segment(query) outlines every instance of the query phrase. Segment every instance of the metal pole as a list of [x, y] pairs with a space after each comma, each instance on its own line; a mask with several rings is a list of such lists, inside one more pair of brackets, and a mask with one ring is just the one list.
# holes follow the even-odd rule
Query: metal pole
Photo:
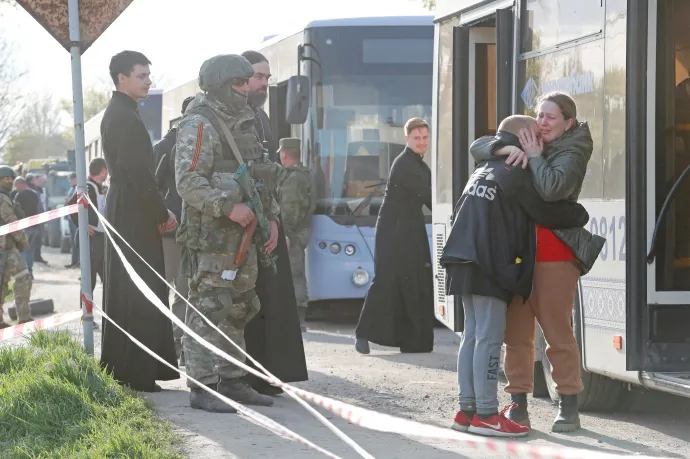
[[[73, 99], [75, 150], [77, 181], [77, 193], [81, 195], [86, 194], [87, 186], [83, 102], [81, 64], [81, 51], [79, 17], [79, 0], [68, 0], [69, 32], [71, 44], [70, 52], [71, 56]], [[93, 294], [91, 286], [91, 276], [88, 224], [88, 209], [86, 205], [79, 205], [78, 212], [79, 240], [81, 276], [81, 290], [82, 294], [80, 299], [83, 313], [82, 319], [84, 335], [84, 345], [88, 355], [94, 355], [94, 345], [92, 303]]]

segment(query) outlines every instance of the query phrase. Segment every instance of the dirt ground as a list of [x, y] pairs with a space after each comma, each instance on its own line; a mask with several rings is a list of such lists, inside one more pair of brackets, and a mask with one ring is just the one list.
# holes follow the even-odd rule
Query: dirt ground
[[[445, 328], [436, 328], [434, 353], [425, 355], [403, 354], [373, 345], [371, 354], [363, 357], [354, 351], [354, 323], [310, 322], [304, 337], [310, 380], [296, 385], [310, 391], [373, 410], [444, 427], [448, 427], [457, 408], [456, 357], [459, 338]], [[646, 392], [622, 412], [610, 414], [585, 413], [581, 415], [583, 429], [573, 434], [552, 434], [549, 429], [556, 411], [550, 401], [541, 399], [531, 401], [532, 434], [522, 441], [535, 445], [567, 446], [584, 449], [582, 457], [587, 457], [587, 450], [615, 452], [631, 456], [690, 457], [690, 400], [659, 393]], [[316, 458], [322, 455], [296, 443], [276, 436], [238, 415], [212, 414], [190, 409], [188, 403], [189, 394], [182, 379], [163, 383], [164, 392], [146, 396], [153, 402], [158, 413], [175, 424], [184, 440], [184, 448], [189, 457], [214, 459], [227, 458]], [[426, 440], [371, 431], [350, 424], [325, 411], [321, 412], [376, 458], [497, 458], [506, 456], [483, 453], [445, 441]], [[43, 249], [50, 266], [36, 265], [33, 298], [54, 298], [57, 313], [78, 309], [79, 271], [63, 269], [69, 258], [50, 249]], [[276, 406], [257, 408], [261, 412], [342, 458], [360, 457], [287, 395], [276, 397]], [[93, 298], [100, 303], [101, 291], [100, 281]], [[74, 322], [68, 327], [81, 335], [79, 324]], [[101, 335], [97, 331], [96, 338], [97, 345]], [[501, 393], [502, 401], [507, 401], [505, 394]]]

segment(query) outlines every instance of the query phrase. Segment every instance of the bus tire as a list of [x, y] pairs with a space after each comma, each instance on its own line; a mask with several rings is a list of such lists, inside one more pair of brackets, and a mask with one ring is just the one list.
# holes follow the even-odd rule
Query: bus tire
[[[584, 389], [578, 396], [578, 406], [581, 411], [600, 412], [608, 412], [616, 409], [619, 405], [619, 401], [624, 395], [626, 389], [624, 384], [602, 375], [588, 372], [582, 366], [582, 356], [581, 358], [581, 377]], [[581, 314], [581, 287], [579, 284], [575, 299], [573, 311], [573, 329], [581, 356], [583, 355], [582, 336], [583, 332]], [[544, 351], [541, 362], [544, 376], [550, 397], [554, 403], [558, 403], [560, 397], [556, 390], [551, 371], [551, 365]]]

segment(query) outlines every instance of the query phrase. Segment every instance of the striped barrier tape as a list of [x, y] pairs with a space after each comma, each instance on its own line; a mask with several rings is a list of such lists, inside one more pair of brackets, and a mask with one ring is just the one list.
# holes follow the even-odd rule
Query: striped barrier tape
[[0, 236], [1, 236], [31, 227], [40, 224], [75, 213], [78, 211], [79, 204], [72, 204], [74, 205], [65, 206], [45, 212], [16, 221], [0, 227]]
[[[303, 390], [282, 382], [274, 376], [267, 376], [231, 356], [202, 338], [176, 317], [160, 300], [137, 273], [123, 254], [117, 244], [112, 244], [133, 282], [152, 304], [181, 329], [205, 348], [222, 358], [271, 384], [281, 387], [289, 394], [294, 394], [323, 408], [353, 424], [372, 430], [416, 437], [454, 441], [472, 449], [481, 450], [491, 453], [505, 453], [515, 457], [530, 459], [612, 459], [624, 457], [640, 459], [653, 459], [649, 456], [635, 455], [625, 455], [566, 447], [555, 447], [529, 444], [521, 442], [509, 441], [477, 436], [401, 418], [362, 408]], [[104, 226], [107, 236], [112, 239], [111, 229], [151, 269], [156, 272], [117, 232], [101, 215], [97, 213]], [[223, 333], [223, 336], [249, 359], [261, 368], [260, 364]], [[195, 307], [185, 299], [188, 305], [196, 311]], [[201, 317], [206, 317], [197, 311]]]
[[54, 315], [43, 319], [40, 319], [2, 329], [0, 329], [0, 342], [32, 333], [37, 330], [48, 329], [67, 322], [78, 319], [82, 317], [82, 310]]

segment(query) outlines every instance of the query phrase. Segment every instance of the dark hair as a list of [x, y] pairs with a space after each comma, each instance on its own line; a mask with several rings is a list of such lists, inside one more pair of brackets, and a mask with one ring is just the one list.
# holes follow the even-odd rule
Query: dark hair
[[101, 157], [97, 157], [92, 160], [89, 164], [89, 176], [95, 176], [101, 173], [103, 169], [107, 169], [107, 165], [105, 160]]
[[195, 96], [190, 96], [186, 98], [185, 98], [182, 104], [182, 113], [183, 115], [187, 107], [192, 100], [194, 100]]
[[265, 56], [260, 53], [256, 51], [250, 50], [249, 50], [242, 53], [242, 56], [249, 61], [250, 64], [252, 65], [263, 62], [269, 63]]
[[145, 55], [136, 51], [125, 50], [113, 56], [111, 59], [109, 67], [109, 72], [116, 89], [118, 85], [118, 75], [121, 73], [129, 77], [135, 65], [151, 65], [151, 63]]
[[577, 126], [578, 123], [577, 118], [577, 105], [571, 96], [564, 92], [558, 91], [554, 91], [545, 94], [540, 97], [538, 101], [537, 106], [541, 105], [544, 102], [551, 102], [557, 105], [566, 121], [571, 119], [575, 120], [571, 128]]

